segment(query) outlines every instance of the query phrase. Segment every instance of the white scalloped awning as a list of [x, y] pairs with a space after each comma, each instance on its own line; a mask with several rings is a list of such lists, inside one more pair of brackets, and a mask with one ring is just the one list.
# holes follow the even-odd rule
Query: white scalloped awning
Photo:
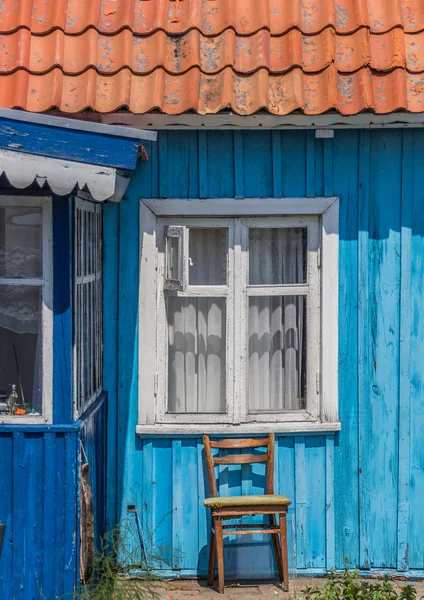
[[37, 181], [41, 188], [46, 181], [53, 192], [59, 195], [68, 195], [76, 186], [81, 190], [88, 190], [93, 199], [100, 202], [108, 200], [121, 201], [129, 182], [129, 178], [123, 176], [114, 168], [77, 162], [6, 150], [0, 150], [0, 176], [4, 173], [11, 185], [22, 190]]

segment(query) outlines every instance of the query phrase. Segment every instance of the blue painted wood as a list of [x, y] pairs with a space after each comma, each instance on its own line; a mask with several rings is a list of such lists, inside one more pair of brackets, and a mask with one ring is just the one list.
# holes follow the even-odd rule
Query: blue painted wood
[[118, 356], [116, 350], [118, 346], [118, 287], [116, 283], [119, 279], [119, 205], [114, 203], [108, 203], [104, 206], [103, 217], [103, 259], [104, 263], [103, 278], [103, 337], [105, 341], [103, 351], [103, 358], [104, 374], [103, 381], [104, 389], [108, 390], [107, 407], [108, 412], [107, 427], [107, 454], [106, 467], [107, 471], [106, 498], [106, 529], [111, 532], [117, 522], [117, 490], [116, 486], [117, 466], [117, 428], [118, 362]]
[[411, 410], [411, 371], [410, 367], [411, 357], [411, 289], [412, 235], [413, 199], [414, 135], [413, 131], [406, 131], [403, 136], [402, 175], [401, 238], [401, 275], [400, 308], [399, 370], [400, 374], [399, 391], [399, 463], [401, 467], [398, 472], [398, 492], [397, 571], [407, 571], [409, 564], [409, 520], [410, 498]]
[[0, 118], [0, 148], [13, 151], [29, 153], [85, 163], [89, 163], [131, 170], [135, 169], [138, 155], [139, 141], [128, 138], [111, 137], [106, 135], [66, 129]]
[[53, 395], [54, 399], [53, 406], [53, 419], [55, 423], [66, 424], [72, 422], [73, 418], [72, 374], [71, 363], [72, 333], [71, 302], [72, 261], [71, 254], [71, 204], [67, 199], [53, 201], [53, 279], [54, 283], [53, 304]]
[[[0, 559], [0, 597], [10, 600], [39, 598], [41, 593], [48, 599], [73, 594], [78, 568], [75, 534], [76, 525], [75, 518], [77, 491], [76, 465], [77, 461], [76, 448], [78, 432], [67, 433], [38, 431], [22, 431], [16, 424], [14, 434], [0, 431], [0, 520], [6, 524], [5, 538]], [[68, 437], [68, 452], [65, 451], [64, 436]]]
[[[278, 488], [295, 501], [289, 511], [290, 568], [300, 573], [320, 573], [334, 565], [342, 568], [345, 554], [355, 566], [392, 571], [400, 567], [416, 573], [423, 569], [422, 536], [424, 519], [421, 508], [424, 485], [422, 462], [424, 417], [422, 400], [424, 375], [422, 363], [424, 331], [422, 288], [424, 221], [422, 206], [424, 138], [423, 131], [335, 131], [334, 140], [315, 140], [313, 131], [249, 131], [165, 132], [159, 134], [158, 159], [141, 165], [128, 191], [128, 199], [120, 207], [118, 339], [118, 415], [108, 427], [118, 429], [117, 514], [130, 503], [139, 506], [148, 501], [151, 508], [144, 521], [160, 531], [160, 538], [170, 549], [176, 543], [185, 550], [178, 575], [205, 573], [208, 527], [201, 503], [205, 491], [200, 438], [153, 439], [140, 441], [134, 434], [137, 412], [138, 198], [153, 196], [197, 197], [272, 196], [296, 197], [326, 194], [340, 197], [339, 354], [339, 399], [342, 430], [337, 436], [283, 436], [278, 438]], [[267, 545], [258, 540], [239, 541], [236, 553], [228, 549], [228, 576], [247, 568], [251, 577], [269, 575], [274, 569]], [[256, 468], [227, 469], [220, 479], [224, 491], [238, 490], [248, 494], [258, 486], [260, 464]], [[175, 506], [181, 507], [181, 491], [170, 487], [170, 471], [176, 468], [173, 447], [177, 443], [179, 478], [188, 487], [187, 511], [177, 517], [172, 512]], [[182, 524], [197, 533], [188, 541], [183, 538]], [[152, 461], [147, 467], [142, 447], [151, 453]], [[408, 413], [414, 415], [409, 428]], [[105, 339], [110, 328], [105, 324]], [[164, 515], [173, 514], [161, 522]]]
[[423, 138], [420, 132], [414, 132], [413, 147], [413, 191], [411, 229], [411, 260], [409, 264], [411, 281], [410, 304], [411, 309], [410, 314], [411, 321], [410, 340], [410, 405], [411, 417], [409, 466], [410, 470], [409, 493], [409, 518], [408, 547], [409, 569], [424, 569], [424, 557], [421, 533], [424, 529], [424, 517], [422, 507], [422, 501], [424, 493], [424, 441], [423, 437], [424, 425], [424, 405], [423, 401], [424, 385], [424, 369], [422, 357], [424, 350], [424, 307], [423, 284], [424, 254], [424, 228], [423, 195], [424, 174], [421, 166], [423, 158]]

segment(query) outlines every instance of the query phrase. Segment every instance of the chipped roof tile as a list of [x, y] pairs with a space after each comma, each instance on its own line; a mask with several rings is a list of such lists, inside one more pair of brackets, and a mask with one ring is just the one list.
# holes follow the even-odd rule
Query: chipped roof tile
[[424, 5], [422, 0], [365, 0], [293, 0], [289, 3], [277, 0], [113, 0], [0, 0], [0, 105], [40, 112], [56, 107], [65, 112], [77, 112], [89, 108], [104, 113], [124, 107], [137, 114], [157, 109], [172, 115], [192, 111], [208, 115], [226, 109], [245, 115], [264, 109], [281, 115], [300, 110], [307, 114], [318, 114], [332, 109], [348, 116], [366, 110], [384, 113], [400, 110], [424, 111]]

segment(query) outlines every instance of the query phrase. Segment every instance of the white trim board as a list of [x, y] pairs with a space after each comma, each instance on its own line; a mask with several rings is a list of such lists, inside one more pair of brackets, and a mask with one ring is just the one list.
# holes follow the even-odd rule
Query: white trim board
[[179, 115], [169, 115], [158, 113], [147, 113], [143, 115], [139, 115], [126, 112], [103, 114], [100, 118], [103, 123], [139, 128], [159, 130], [164, 129], [200, 129], [204, 130], [213, 129], [299, 129], [322, 128], [326, 129], [367, 128], [389, 128], [424, 127], [424, 113], [418, 113], [398, 112], [385, 115], [377, 115], [367, 112], [345, 117], [335, 112], [318, 115], [308, 115], [297, 113], [281, 116], [262, 111], [253, 115], [243, 116], [228, 112], [224, 112], [214, 115], [183, 114]]
[[81, 190], [87, 186], [93, 199], [100, 202], [107, 200], [118, 201], [122, 199], [129, 182], [129, 178], [124, 177], [114, 168], [83, 163], [0, 149], [0, 175], [4, 173], [11, 185], [22, 190], [36, 182], [41, 188], [46, 181], [55, 194], [64, 195], [71, 193], [76, 186]]
[[236, 217], [259, 216], [294, 215], [322, 215], [339, 198], [333, 197], [314, 197], [312, 198], [246, 198], [238, 199], [230, 198], [196, 199], [191, 200], [174, 198], [168, 199], [141, 199], [142, 204], [149, 208], [152, 213], [157, 216], [187, 216], [191, 217], [200, 216], [206, 217], [211, 216], [229, 216]]
[[315, 434], [336, 432], [341, 430], [341, 422], [336, 422], [330, 423], [322, 422], [294, 423], [252, 423], [240, 425], [228, 424], [219, 424], [215, 425], [209, 424], [183, 424], [170, 425], [168, 424], [146, 425], [137, 425], [136, 430], [137, 434], [147, 436], [187, 435], [200, 436], [204, 434], [215, 435], [238, 436], [255, 435], [272, 433], [281, 434]]

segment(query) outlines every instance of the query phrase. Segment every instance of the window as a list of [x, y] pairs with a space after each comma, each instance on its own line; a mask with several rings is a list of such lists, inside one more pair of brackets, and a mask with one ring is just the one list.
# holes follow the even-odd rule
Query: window
[[[142, 229], [140, 287], [140, 397], [139, 432], [162, 432], [279, 431], [324, 430], [337, 429], [337, 239], [338, 201], [332, 198], [289, 201], [285, 199], [261, 200], [240, 200], [214, 201], [143, 201], [142, 206]], [[263, 217], [256, 215], [261, 204], [265, 209]], [[236, 215], [225, 218], [225, 210]]]
[[51, 421], [52, 369], [51, 349], [52, 345], [52, 239], [51, 198], [32, 198], [13, 196], [0, 196], [0, 420], [4, 422], [17, 420], [26, 422]]
[[75, 374], [75, 413], [76, 419], [92, 404], [102, 391], [102, 357], [103, 353], [102, 320], [102, 208], [103, 206], [76, 198], [75, 203], [75, 269], [74, 304]]

